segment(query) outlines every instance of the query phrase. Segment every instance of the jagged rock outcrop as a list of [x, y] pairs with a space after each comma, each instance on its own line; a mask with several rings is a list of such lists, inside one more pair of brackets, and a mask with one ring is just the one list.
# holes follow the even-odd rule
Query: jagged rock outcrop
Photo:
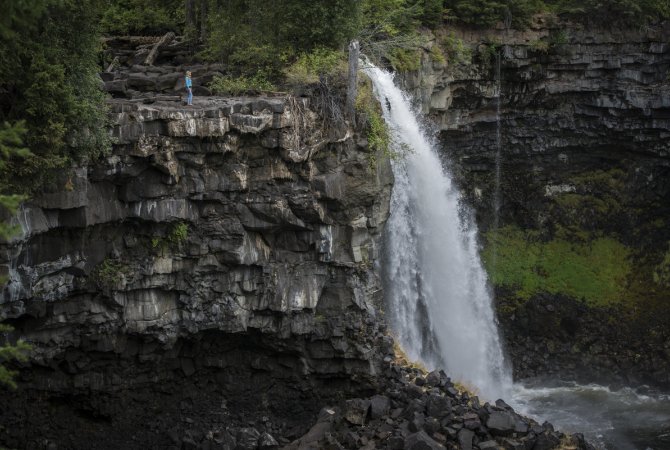
[[0, 299], [0, 317], [33, 345], [30, 361], [19, 376], [20, 391], [2, 391], [0, 446], [18, 448], [192, 448], [190, 442], [202, 442], [208, 430], [219, 440], [227, 439], [222, 427], [239, 429], [238, 440], [244, 440], [244, 426], [252, 425], [270, 449], [277, 438], [296, 436], [323, 404], [340, 391], [363, 392], [375, 385], [382, 358], [392, 350], [373, 304], [380, 300], [381, 285], [373, 264], [378, 260], [381, 230], [386, 220], [392, 179], [389, 162], [381, 159], [373, 168], [366, 142], [353, 129], [332, 130], [310, 109], [308, 99], [282, 96], [249, 98], [197, 98], [192, 109], [173, 101], [110, 99], [114, 151], [102, 161], [65, 172], [55, 182], [52, 190], [26, 204], [17, 218], [24, 232], [12, 242], [2, 244], [2, 270], [10, 280]]
[[[470, 205], [474, 206], [483, 233], [500, 226], [497, 242], [510, 242], [524, 235], [546, 254], [553, 250], [543, 242], [572, 246], [578, 254], [590, 254], [592, 241], [602, 238], [621, 244], [625, 255], [612, 264], [630, 264], [624, 280], [603, 273], [593, 277], [592, 292], [607, 292], [594, 301], [574, 298], [584, 306], [574, 308], [559, 295], [554, 298], [552, 310], [528, 304], [514, 292], [514, 285], [498, 290], [499, 313], [518, 377], [559, 372], [564, 365], [570, 374], [581, 372], [598, 376], [609, 373], [610, 381], [670, 386], [669, 328], [670, 316], [667, 300], [670, 293], [665, 275], [670, 245], [670, 113], [670, 24], [666, 23], [641, 30], [587, 29], [568, 23], [549, 23], [545, 21], [524, 32], [503, 29], [483, 31], [452, 28], [436, 36], [434, 43], [445, 49], [446, 59], [435, 58], [436, 51], [423, 53], [421, 71], [405, 74], [405, 85], [421, 99], [424, 110], [438, 126], [441, 145]], [[615, 344], [600, 333], [601, 327], [592, 324], [624, 321]], [[573, 314], [580, 317], [557, 338], [551, 325]], [[541, 286], [545, 268], [539, 265], [527, 274]], [[496, 186], [496, 160], [500, 160], [500, 178]], [[499, 255], [523, 250], [501, 248]], [[572, 276], [564, 284], [585, 282]], [[537, 332], [528, 336], [528, 320]], [[652, 341], [654, 351], [641, 351]], [[617, 357], [604, 356], [604, 349]], [[496, 202], [501, 206], [496, 219]], [[577, 271], [590, 271], [589, 265]]]

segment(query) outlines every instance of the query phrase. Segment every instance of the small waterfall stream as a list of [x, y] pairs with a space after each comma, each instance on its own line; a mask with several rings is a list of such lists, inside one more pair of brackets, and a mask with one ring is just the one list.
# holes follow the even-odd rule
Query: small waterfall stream
[[[501, 204], [501, 169], [502, 159], [501, 136], [501, 101], [502, 91], [501, 68], [501, 62], [502, 56], [499, 51], [496, 55], [495, 69], [496, 67], [495, 89], [496, 111], [496, 142], [495, 165], [494, 193], [493, 204], [493, 210], [494, 216], [492, 229], [496, 231], [499, 227]], [[495, 257], [495, 248], [494, 255]]]

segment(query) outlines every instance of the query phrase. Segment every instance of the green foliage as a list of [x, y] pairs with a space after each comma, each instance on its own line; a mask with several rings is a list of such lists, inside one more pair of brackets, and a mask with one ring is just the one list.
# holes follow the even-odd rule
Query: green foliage
[[417, 49], [395, 48], [389, 52], [388, 57], [392, 67], [397, 71], [403, 72], [406, 71], [415, 71], [419, 69], [421, 65], [421, 50]]
[[449, 9], [450, 15], [457, 20], [463, 23], [479, 27], [491, 27], [500, 22], [508, 26], [519, 29], [527, 28], [533, 15], [543, 11], [551, 11], [575, 20], [601, 25], [609, 24], [626, 25], [639, 25], [670, 18], [670, 3], [666, 0], [445, 0], [444, 6]]
[[531, 49], [532, 50], [538, 53], [542, 53], [546, 54], [557, 47], [569, 43], [569, 38], [567, 32], [563, 30], [556, 31], [552, 31], [547, 38], [544, 38], [532, 40], [529, 44]]
[[441, 39], [441, 43], [448, 57], [448, 60], [456, 64], [462, 64], [466, 65], [471, 63], [472, 59], [472, 50], [466, 45], [462, 39], [456, 37], [453, 32]]
[[178, 246], [182, 245], [183, 241], [184, 243], [188, 237], [188, 225], [184, 222], [179, 222], [174, 224], [173, 224], [170, 230], [168, 235], [168, 239], [170, 243]]
[[670, 18], [670, 3], [666, 0], [546, 0], [554, 9], [557, 13], [579, 21], [601, 25], [640, 25]]
[[491, 66], [495, 60], [496, 56], [500, 50], [501, 44], [498, 42], [488, 42], [483, 44], [478, 47], [478, 58], [482, 66], [487, 67]]
[[[23, 140], [26, 130], [24, 123], [25, 122], [21, 121], [13, 125], [6, 123], [0, 125], [0, 173], [5, 168], [8, 161], [12, 158], [25, 158], [30, 156], [30, 152], [27, 148], [23, 147]], [[19, 206], [21, 201], [25, 200], [25, 196], [16, 194], [0, 194], [0, 212], [7, 213], [3, 215], [11, 216], [15, 213]], [[16, 233], [17, 227], [4, 222], [0, 221], [0, 240], [7, 240]], [[0, 276], [0, 285], [4, 284], [4, 280]], [[2, 184], [0, 181], [0, 188]]]
[[96, 0], [45, 0], [31, 2], [41, 14], [33, 13], [23, 20], [8, 21], [10, 29], [4, 29], [1, 34], [12, 36], [0, 42], [0, 120], [13, 124], [21, 123], [25, 128], [25, 144], [31, 153], [18, 153], [7, 159], [0, 170], [0, 192], [11, 193], [30, 192], [40, 188], [53, 170], [65, 167], [69, 161], [94, 158], [110, 149], [110, 142], [106, 125], [107, 116], [104, 106], [104, 95], [100, 88], [98, 59], [99, 39], [97, 24], [99, 19], [100, 3]]
[[347, 57], [345, 53], [341, 51], [324, 48], [318, 48], [309, 53], [304, 53], [291, 65], [285, 71], [286, 80], [291, 84], [313, 84], [319, 82], [320, 78], [346, 77], [347, 69]]
[[495, 284], [516, 289], [516, 294], [525, 300], [537, 292], [562, 293], [594, 305], [603, 305], [625, 301], [626, 296], [627, 279], [631, 272], [630, 253], [628, 248], [613, 238], [607, 237], [597, 237], [584, 242], [577, 242], [557, 237], [548, 241], [542, 241], [537, 232], [520, 230], [514, 227], [506, 227], [486, 234], [487, 244], [482, 256], [491, 280]]
[[249, 74], [261, 69], [271, 76], [280, 75], [282, 69], [299, 55], [309, 53], [318, 48], [336, 49], [344, 47], [352, 37], [356, 35], [359, 25], [359, 2], [355, 0], [319, 0], [307, 2], [303, 0], [278, 0], [271, 2], [259, 0], [230, 0], [225, 7], [209, 16], [209, 34], [203, 56], [210, 60], [234, 64], [242, 74]]
[[426, 26], [431, 28], [435, 28], [439, 26], [443, 22], [444, 11], [443, 0], [424, 0], [418, 4], [422, 4], [422, 9], [421, 20], [422, 24]]
[[433, 45], [430, 49], [429, 53], [432, 61], [441, 64], [445, 64], [446, 62], [446, 58], [443, 52], [439, 46], [437, 45]]
[[100, 23], [102, 32], [114, 35], [139, 34], [162, 34], [168, 31], [179, 31], [183, 25], [184, 19], [183, 0], [154, 0], [149, 8], [145, 0], [112, 0], [104, 11]]
[[227, 76], [215, 76], [209, 86], [213, 92], [219, 95], [231, 95], [235, 96], [250, 93], [254, 93], [274, 90], [274, 85], [267, 79], [263, 73], [259, 73], [251, 77], [241, 76], [237, 77]]
[[[5, 363], [13, 360], [20, 361], [26, 361], [28, 358], [28, 354], [32, 347], [24, 341], [20, 340], [13, 344], [5, 340], [4, 344], [0, 346], [0, 385], [5, 385], [15, 389], [17, 386], [14, 379], [18, 372], [7, 369], [4, 365]], [[0, 324], [0, 335], [13, 331], [13, 328], [7, 325]]]
[[571, 228], [582, 229], [607, 229], [608, 222], [619, 220], [622, 214], [626, 212], [624, 194], [626, 187], [626, 173], [619, 169], [610, 169], [585, 172], [568, 178], [573, 187], [573, 191], [560, 193], [553, 197], [554, 205], [558, 210], [554, 213], [560, 223], [570, 231]]
[[566, 30], [553, 30], [549, 36], [549, 44], [553, 47], [563, 45], [569, 43], [569, 36]]
[[114, 287], [123, 280], [125, 272], [127, 271], [127, 266], [118, 260], [107, 258], [91, 272], [91, 278], [96, 285], [97, 286], [102, 289], [110, 289]]
[[355, 106], [357, 112], [360, 118], [363, 119], [367, 130], [366, 136], [370, 150], [369, 164], [372, 169], [375, 165], [378, 154], [390, 158], [398, 157], [392, 148], [392, 143], [391, 134], [387, 124], [382, 115], [381, 107], [373, 93], [371, 81], [366, 78], [363, 83], [359, 85]]
[[188, 238], [188, 225], [184, 222], [177, 222], [172, 225], [168, 231], [165, 237], [159, 236], [155, 236], [151, 238], [151, 248], [159, 251], [162, 255], [169, 248], [181, 248]]
[[419, 23], [419, 19], [422, 13], [421, 6], [421, 2], [409, 2], [405, 0], [366, 0], [362, 2], [362, 27], [365, 35], [377, 39], [381, 39], [414, 32]]
[[532, 50], [539, 53], [548, 53], [550, 46], [548, 41], [546, 40], [541, 39], [537, 39], [530, 42], [529, 45]]

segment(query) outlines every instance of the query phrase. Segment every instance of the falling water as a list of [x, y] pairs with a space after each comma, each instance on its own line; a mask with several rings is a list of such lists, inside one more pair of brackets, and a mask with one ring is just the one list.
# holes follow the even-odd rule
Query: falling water
[[373, 82], [377, 96], [384, 107], [384, 117], [391, 130], [395, 146], [406, 153], [404, 158], [393, 162], [395, 181], [391, 202], [391, 214], [387, 227], [387, 253], [385, 266], [392, 326], [401, 344], [411, 358], [421, 361], [430, 368], [444, 368], [454, 378], [475, 387], [484, 398], [497, 399], [512, 382], [505, 364], [486, 275], [479, 258], [477, 244], [477, 229], [462, 206], [461, 195], [443, 166], [430, 140], [422, 129], [406, 95], [396, 86], [390, 73], [373, 67], [366, 70]]
[[493, 229], [496, 230], [499, 228], [500, 213], [501, 207], [501, 162], [502, 158], [501, 151], [501, 97], [502, 93], [501, 82], [501, 54], [496, 52], [496, 69], [495, 88], [496, 110], [496, 143], [495, 166], [494, 194], [493, 205], [494, 218], [493, 223]]

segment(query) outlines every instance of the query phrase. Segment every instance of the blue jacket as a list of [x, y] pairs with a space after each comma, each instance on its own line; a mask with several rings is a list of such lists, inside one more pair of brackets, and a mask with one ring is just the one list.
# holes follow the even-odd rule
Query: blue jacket
[[185, 81], [187, 89], [192, 87], [192, 82], [191, 77], [186, 76]]

